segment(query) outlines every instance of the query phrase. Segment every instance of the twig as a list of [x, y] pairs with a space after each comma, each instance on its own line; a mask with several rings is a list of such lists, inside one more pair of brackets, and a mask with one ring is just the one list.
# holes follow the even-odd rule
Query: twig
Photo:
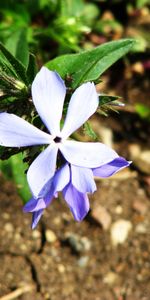
[[32, 285], [26, 285], [22, 287], [21, 287], [10, 293], [6, 295], [1, 297], [0, 300], [11, 300], [15, 299], [21, 295], [27, 292], [29, 292], [33, 290], [34, 288], [34, 286]]

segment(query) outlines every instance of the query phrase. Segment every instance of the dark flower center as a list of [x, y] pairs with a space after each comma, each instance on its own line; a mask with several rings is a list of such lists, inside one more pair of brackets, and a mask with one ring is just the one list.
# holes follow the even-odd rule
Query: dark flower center
[[54, 140], [55, 143], [60, 143], [61, 141], [61, 137], [56, 136]]

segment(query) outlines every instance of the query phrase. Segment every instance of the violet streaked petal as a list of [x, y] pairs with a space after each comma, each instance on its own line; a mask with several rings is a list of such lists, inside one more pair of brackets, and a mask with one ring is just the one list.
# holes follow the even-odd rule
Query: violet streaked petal
[[25, 212], [30, 212], [37, 211], [41, 209], [45, 209], [46, 207], [45, 202], [43, 198], [35, 199], [37, 198], [32, 198], [24, 205], [23, 210]]
[[74, 185], [68, 184], [68, 186], [64, 188], [63, 193], [63, 195], [76, 221], [82, 221], [84, 217], [85, 217], [89, 210], [89, 200], [86, 194], [81, 193], [76, 190], [73, 186]]
[[98, 106], [98, 97], [94, 83], [92, 83], [88, 82], [88, 83], [83, 84], [78, 88], [76, 90], [73, 94], [70, 101], [68, 108], [67, 114], [63, 128], [61, 132], [61, 136], [65, 138], [69, 136], [83, 124], [96, 110]]
[[91, 169], [87, 168], [79, 167], [72, 165], [71, 166], [71, 181], [73, 185], [76, 189], [82, 193], [86, 193], [88, 192], [93, 193], [96, 189], [96, 185], [93, 177], [93, 173]]
[[[38, 157], [34, 160], [29, 169], [27, 173], [27, 178], [31, 191], [35, 198], [42, 197], [42, 193], [43, 194], [47, 193], [47, 186], [45, 190], [45, 188], [46, 184], [50, 182], [51, 179], [54, 175], [56, 167], [56, 162], [58, 149], [56, 144], [52, 143], [54, 144], [49, 145], [45, 150], [40, 153]], [[44, 190], [43, 193], [40, 191]]]
[[78, 142], [76, 141], [68, 140], [61, 143], [59, 144], [59, 148], [66, 160], [70, 163], [77, 166], [85, 167], [90, 168], [94, 168], [99, 167], [107, 163], [108, 163], [118, 157], [118, 154], [113, 150], [107, 146], [101, 143]]
[[67, 163], [59, 169], [56, 173], [53, 179], [53, 184], [52, 184], [54, 192], [55, 195], [58, 192], [62, 191], [65, 186], [69, 183], [70, 179], [70, 169]]
[[125, 158], [119, 157], [110, 162], [98, 168], [93, 169], [93, 175], [98, 177], [102, 177], [103, 178], [111, 176], [122, 169], [129, 166], [130, 164], [130, 162], [129, 162], [124, 159]]
[[60, 122], [62, 114], [63, 106], [66, 92], [66, 88], [64, 83], [63, 81], [57, 73], [49, 70], [46, 67], [42, 67], [40, 71], [36, 76], [33, 82], [32, 87], [32, 93], [33, 101], [37, 111], [43, 122], [49, 130], [52, 135], [59, 135], [60, 131]]
[[35, 228], [37, 225], [42, 215], [44, 210], [42, 209], [39, 210], [35, 212], [33, 212], [32, 217], [32, 229], [36, 229]]
[[33, 145], [48, 144], [51, 142], [52, 138], [49, 134], [43, 132], [32, 125], [23, 119], [13, 114], [6, 113], [4, 112], [5, 113], [0, 113], [0, 145], [8, 147], [21, 147]]
[[53, 194], [53, 190], [51, 187], [50, 190], [43, 198], [34, 198], [34, 197], [32, 198], [24, 205], [23, 210], [25, 212], [32, 212], [37, 211], [41, 209], [45, 209], [51, 202], [54, 196]]

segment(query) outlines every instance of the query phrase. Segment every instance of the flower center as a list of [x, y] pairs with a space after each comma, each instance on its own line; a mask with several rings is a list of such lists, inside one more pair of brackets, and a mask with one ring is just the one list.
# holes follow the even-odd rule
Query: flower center
[[56, 143], [60, 143], [62, 139], [61, 138], [61, 137], [56, 136], [54, 139], [55, 144]]

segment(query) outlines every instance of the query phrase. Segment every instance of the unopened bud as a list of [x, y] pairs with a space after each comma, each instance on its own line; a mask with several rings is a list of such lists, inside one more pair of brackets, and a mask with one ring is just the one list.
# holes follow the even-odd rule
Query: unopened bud
[[22, 90], [26, 88], [26, 85], [22, 82], [18, 80], [15, 80], [15, 85], [14, 85], [18, 90]]

